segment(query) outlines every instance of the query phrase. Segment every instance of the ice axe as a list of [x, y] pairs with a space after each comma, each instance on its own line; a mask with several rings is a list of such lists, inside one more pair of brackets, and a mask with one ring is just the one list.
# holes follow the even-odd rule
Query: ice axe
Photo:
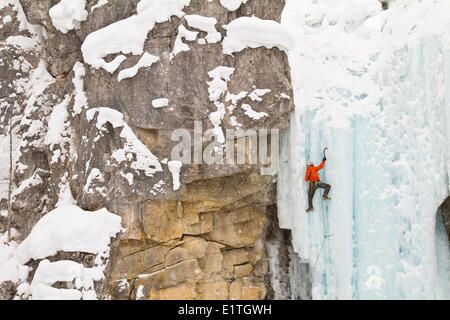
[[328, 151], [328, 149], [326, 146], [323, 151], [323, 157], [326, 158], [326, 154], [325, 153], [327, 149]]

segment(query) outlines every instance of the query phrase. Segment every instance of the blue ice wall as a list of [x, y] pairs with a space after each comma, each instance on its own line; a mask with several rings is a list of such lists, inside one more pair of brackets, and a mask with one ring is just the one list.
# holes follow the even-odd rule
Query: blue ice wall
[[[311, 263], [312, 294], [314, 299], [450, 299], [449, 242], [437, 217], [437, 209], [449, 194], [450, 140], [450, 39], [445, 30], [450, 30], [450, 20], [439, 13], [450, 8], [446, 3], [444, 8], [430, 7], [430, 3], [412, 2], [406, 6], [400, 1], [388, 11], [374, 9], [370, 0], [360, 2], [361, 10], [334, 22], [338, 8], [333, 1], [299, 2], [289, 0], [286, 5], [282, 23], [289, 27], [297, 37], [297, 47], [289, 55], [295, 95], [296, 110], [292, 112], [290, 127], [282, 136], [278, 190], [278, 213], [281, 228], [292, 229], [294, 249], [301, 260]], [[331, 184], [331, 201], [323, 203], [320, 192], [314, 197], [314, 213], [306, 213], [308, 186], [304, 179], [306, 161], [311, 160], [318, 166], [322, 158], [322, 148], [329, 147], [326, 166], [320, 173], [321, 180]]]

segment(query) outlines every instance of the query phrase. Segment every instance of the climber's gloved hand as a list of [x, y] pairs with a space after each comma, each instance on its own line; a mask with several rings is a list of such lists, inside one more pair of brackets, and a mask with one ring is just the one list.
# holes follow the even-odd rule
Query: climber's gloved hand
[[327, 159], [324, 155], [323, 160], [324, 161], [328, 160]]

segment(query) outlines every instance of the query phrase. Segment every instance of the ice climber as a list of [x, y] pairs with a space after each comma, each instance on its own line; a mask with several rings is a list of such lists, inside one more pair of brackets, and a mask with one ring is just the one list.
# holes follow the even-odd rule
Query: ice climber
[[326, 157], [324, 154], [323, 160], [319, 166], [315, 167], [310, 160], [307, 164], [307, 168], [305, 176], [305, 180], [310, 183], [308, 195], [308, 199], [309, 207], [305, 212], [313, 211], [312, 201], [316, 190], [320, 188], [326, 189], [323, 196], [323, 200], [332, 200], [328, 196], [331, 186], [328, 184], [321, 182], [317, 171], [321, 170], [324, 166], [326, 161]]

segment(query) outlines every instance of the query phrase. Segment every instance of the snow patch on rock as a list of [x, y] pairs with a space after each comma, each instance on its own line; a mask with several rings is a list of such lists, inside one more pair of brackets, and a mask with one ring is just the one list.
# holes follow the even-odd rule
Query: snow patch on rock
[[126, 161], [131, 161], [131, 168], [138, 171], [143, 171], [145, 175], [152, 176], [157, 172], [162, 171], [161, 165], [157, 158], [151, 152], [136, 136], [132, 130], [123, 119], [123, 114], [120, 112], [110, 108], [102, 107], [100, 108], [94, 108], [87, 111], [86, 116], [89, 121], [93, 119], [96, 113], [98, 113], [96, 126], [100, 130], [104, 130], [103, 126], [106, 122], [110, 122], [114, 128], [124, 127], [123, 128], [119, 136], [125, 140], [124, 148], [120, 149], [114, 151], [111, 157], [119, 163]]
[[74, 102], [72, 116], [74, 116], [81, 113], [83, 109], [88, 108], [86, 92], [84, 90], [84, 82], [83, 78], [84, 78], [86, 72], [84, 64], [80, 62], [76, 62], [73, 68], [74, 73], [74, 77], [72, 80], [75, 89], [74, 98]]
[[42, 217], [34, 227], [29, 235], [19, 246], [17, 250], [19, 261], [23, 264], [27, 262], [31, 259], [43, 259], [47, 257], [55, 255], [58, 251], [73, 252], [82, 252], [98, 254], [109, 250], [108, 246], [111, 238], [121, 231], [121, 217], [110, 212], [104, 208], [97, 211], [91, 212], [86, 211], [74, 205], [69, 205], [56, 208]]
[[5, 43], [8, 45], [14, 46], [19, 48], [22, 50], [36, 50], [38, 49], [40, 44], [41, 44], [39, 38], [34, 36], [32, 37], [28, 37], [21, 35], [16, 35], [14, 36], [10, 36], [6, 39]]
[[198, 15], [186, 15], [185, 18], [187, 22], [190, 27], [198, 29], [202, 31], [207, 32], [207, 36], [205, 38], [208, 43], [218, 43], [221, 39], [221, 34], [216, 30], [215, 26], [217, 23], [217, 19], [213, 17], [206, 17]]
[[50, 8], [49, 13], [53, 25], [61, 32], [66, 33], [71, 30], [79, 28], [81, 22], [87, 20], [88, 13], [85, 9], [86, 5], [86, 0], [61, 0], [59, 3]]
[[180, 186], [181, 186], [180, 181], [180, 171], [182, 166], [182, 162], [180, 161], [175, 160], [173, 161], [169, 161], [168, 164], [169, 171], [171, 172], [172, 176], [173, 186], [173, 190], [175, 191], [179, 190]]
[[[11, 281], [15, 283], [26, 280], [31, 269], [31, 268], [22, 264], [19, 260], [17, 256], [17, 250], [18, 244], [14, 241], [7, 241], [8, 237], [6, 231], [4, 234], [0, 233], [0, 283], [7, 281]], [[16, 233], [15, 229], [10, 230], [13, 237]]]
[[225, 142], [225, 138], [222, 127], [221, 128], [221, 123], [225, 115], [225, 105], [218, 100], [227, 92], [227, 83], [230, 79], [231, 75], [234, 73], [235, 69], [230, 67], [220, 66], [208, 72], [208, 76], [213, 79], [211, 81], [207, 82], [208, 86], [209, 98], [215, 104], [217, 111], [210, 113], [210, 120], [214, 127], [213, 132], [216, 137], [218, 142], [223, 143]]
[[247, 2], [249, 0], [220, 0], [220, 4], [229, 11], [236, 11], [242, 4]]
[[258, 120], [264, 117], [268, 116], [269, 115], [265, 112], [258, 112], [254, 110], [253, 110], [251, 106], [247, 104], [242, 104], [241, 108], [245, 110], [245, 115], [255, 120]]
[[[97, 298], [94, 288], [94, 281], [98, 281], [104, 278], [103, 268], [99, 266], [91, 268], [86, 268], [81, 264], [73, 261], [63, 260], [54, 262], [44, 259], [39, 264], [32, 281], [30, 288], [31, 300], [92, 300]], [[55, 288], [51, 286], [58, 282], [73, 283], [74, 287], [66, 289], [62, 288]]]
[[[153, 29], [156, 23], [161, 23], [169, 20], [171, 16], [176, 16], [180, 18], [184, 15], [183, 8], [189, 5], [190, 0], [141, 0], [137, 6], [137, 14], [123, 20], [118, 21], [92, 33], [87, 36], [81, 48], [84, 60], [88, 64], [95, 68], [102, 68], [113, 74], [126, 58], [123, 54], [128, 54], [139, 55], [143, 53], [144, 42], [147, 38], [148, 33]], [[121, 53], [123, 53], [108, 63], [104, 59], [107, 55]]]
[[183, 39], [187, 40], [188, 41], [195, 41], [196, 38], [198, 34], [198, 32], [194, 32], [186, 29], [183, 24], [178, 27], [178, 34], [176, 39], [175, 40], [174, 46], [172, 51], [169, 56], [170, 57], [170, 61], [172, 61], [174, 57], [178, 54], [182, 52], [185, 52], [190, 50], [189, 46], [185, 43], [184, 44]]
[[34, 25], [29, 23], [24, 12], [21, 4], [19, 0], [1, 0], [0, 3], [0, 9], [4, 8], [4, 7], [9, 5], [12, 6], [13, 10], [17, 12], [17, 16], [16, 17], [19, 21], [19, 30], [22, 31], [26, 30], [30, 32], [32, 35], [41, 36], [45, 36], [46, 34], [45, 28], [42, 26]]
[[60, 148], [66, 143], [70, 141], [68, 130], [69, 132], [69, 125], [70, 125], [68, 121], [69, 115], [67, 108], [71, 97], [67, 95], [62, 102], [54, 107], [49, 119], [48, 124], [48, 129], [47, 133], [45, 137], [45, 144], [49, 145], [50, 150], [53, 152], [51, 163], [56, 163], [61, 155], [61, 151], [58, 147]]
[[150, 54], [146, 52], [145, 52], [136, 65], [130, 68], [125, 69], [120, 71], [118, 75], [118, 80], [119, 82], [125, 79], [134, 77], [138, 72], [140, 68], [151, 67], [152, 64], [158, 61], [159, 61], [159, 57]]
[[255, 17], [240, 17], [223, 26], [227, 33], [222, 43], [223, 53], [226, 54], [231, 55], [236, 52], [240, 52], [246, 48], [252, 48], [265, 47], [269, 49], [276, 47], [283, 51], [287, 52], [295, 46], [295, 39], [290, 35], [288, 30], [278, 22], [271, 20], [265, 20]]
[[108, 2], [108, 0], [99, 0], [93, 7], [92, 5], [91, 12], [92, 12], [96, 9], [101, 7], [107, 4]]
[[152, 102], [152, 106], [155, 108], [161, 108], [165, 107], [169, 105], [169, 99], [165, 98], [162, 98], [158, 99], [154, 99]]

